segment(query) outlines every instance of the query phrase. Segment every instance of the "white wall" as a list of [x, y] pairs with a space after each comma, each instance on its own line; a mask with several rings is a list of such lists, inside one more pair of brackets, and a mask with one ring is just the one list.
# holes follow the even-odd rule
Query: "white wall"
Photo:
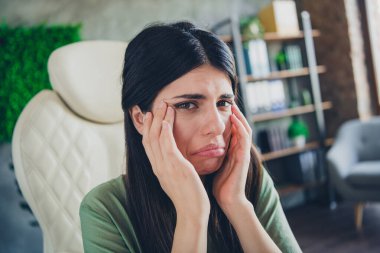
[[210, 27], [217, 22], [229, 16], [231, 12], [236, 8], [240, 15], [254, 14], [260, 8], [270, 2], [270, 0], [158, 0], [0, 0], [0, 18], [11, 25], [32, 25], [44, 23], [50, 24], [83, 23], [82, 34], [83, 39], [106, 39], [129, 40], [147, 24], [156, 21], [161, 21], [190, 20], [203, 27]]

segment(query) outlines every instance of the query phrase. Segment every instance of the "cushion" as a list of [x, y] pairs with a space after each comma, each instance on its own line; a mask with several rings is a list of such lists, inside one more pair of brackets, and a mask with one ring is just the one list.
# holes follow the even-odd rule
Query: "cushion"
[[59, 48], [54, 51], [49, 58], [48, 65], [49, 78], [53, 88], [63, 99], [70, 109], [83, 118], [98, 123], [114, 123], [121, 122], [124, 116], [121, 105], [122, 72], [123, 60], [127, 43], [118, 41], [82, 41]]
[[361, 122], [360, 127], [360, 134], [357, 136], [358, 138], [356, 145], [360, 161], [373, 161], [377, 160], [380, 161], [380, 118], [375, 117], [370, 120]]
[[373, 188], [380, 189], [380, 161], [368, 161], [366, 162], [360, 162], [353, 166], [353, 167], [349, 174], [346, 178], [347, 182], [354, 187], [362, 188], [375, 189]]

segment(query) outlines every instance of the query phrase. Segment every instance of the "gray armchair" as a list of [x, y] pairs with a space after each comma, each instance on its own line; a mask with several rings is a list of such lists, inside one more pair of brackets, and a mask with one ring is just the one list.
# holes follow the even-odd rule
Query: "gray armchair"
[[357, 203], [355, 207], [355, 223], [358, 230], [362, 229], [362, 215], [365, 202], [373, 202], [380, 201], [380, 117], [374, 117], [366, 121], [351, 120], [343, 124], [339, 130], [335, 142], [327, 154], [328, 170], [330, 181], [330, 186], [346, 200], [354, 201]]

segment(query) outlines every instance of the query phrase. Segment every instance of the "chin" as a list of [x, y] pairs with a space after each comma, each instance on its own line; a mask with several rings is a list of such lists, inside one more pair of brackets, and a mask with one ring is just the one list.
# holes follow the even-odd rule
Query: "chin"
[[199, 162], [195, 164], [193, 164], [195, 168], [195, 169], [199, 176], [202, 176], [211, 174], [219, 170], [220, 169], [224, 159], [224, 157], [221, 157], [217, 159], [210, 159]]

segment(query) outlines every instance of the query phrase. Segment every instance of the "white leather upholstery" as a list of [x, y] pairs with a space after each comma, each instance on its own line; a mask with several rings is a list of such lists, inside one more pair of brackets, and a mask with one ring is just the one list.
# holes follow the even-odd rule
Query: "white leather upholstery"
[[71, 109], [83, 117], [96, 122], [107, 123], [117, 122], [123, 120], [123, 112], [121, 108], [121, 76], [123, 64], [124, 52], [126, 48], [126, 43], [117, 41], [87, 41], [76, 43], [62, 47], [51, 54], [48, 64], [49, 77], [54, 90], [59, 93]]
[[[57, 50], [52, 54], [49, 60], [49, 72], [54, 90], [44, 90], [38, 93], [25, 107], [18, 120], [14, 131], [12, 143], [12, 153], [16, 176], [23, 194], [40, 224], [43, 233], [44, 247], [44, 252], [83, 252], [79, 215], [80, 202], [86, 193], [95, 186], [119, 175], [125, 171], [124, 146], [124, 134], [120, 98], [122, 58], [127, 44], [122, 42], [93, 41], [75, 43]], [[98, 67], [107, 65], [113, 68]], [[109, 56], [107, 51], [112, 52]]]

